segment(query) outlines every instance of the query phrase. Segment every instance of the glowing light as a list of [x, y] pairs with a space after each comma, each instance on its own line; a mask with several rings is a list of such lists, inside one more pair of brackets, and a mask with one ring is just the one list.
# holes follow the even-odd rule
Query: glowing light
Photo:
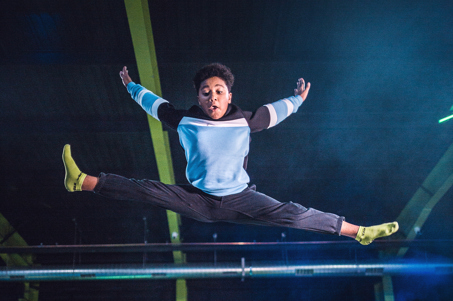
[[448, 116], [439, 120], [439, 123], [441, 123], [453, 118], [453, 115], [449, 115], [451, 116]]

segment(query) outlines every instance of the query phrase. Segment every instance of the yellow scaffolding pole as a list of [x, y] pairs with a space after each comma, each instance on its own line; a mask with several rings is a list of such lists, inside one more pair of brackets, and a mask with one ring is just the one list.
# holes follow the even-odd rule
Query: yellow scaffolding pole
[[[153, 36], [148, 4], [147, 0], [124, 0], [136, 59], [141, 84], [151, 90], [157, 95], [162, 96]], [[148, 115], [148, 119], [151, 135], [160, 181], [167, 184], [174, 184], [174, 179], [172, 162], [169, 144], [168, 133], [163, 131], [161, 123]], [[180, 218], [178, 214], [167, 210], [167, 216], [171, 242], [174, 243], [180, 243], [180, 233], [179, 229], [180, 223]], [[187, 292], [186, 281], [183, 279], [178, 279], [176, 285], [176, 301], [182, 301], [187, 300]], [[173, 255], [175, 263], [185, 263], [185, 254], [180, 251], [174, 251]]]

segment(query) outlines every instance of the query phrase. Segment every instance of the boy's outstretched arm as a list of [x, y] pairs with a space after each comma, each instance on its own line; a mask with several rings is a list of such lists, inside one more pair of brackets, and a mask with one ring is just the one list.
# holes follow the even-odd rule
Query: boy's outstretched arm
[[[298, 78], [296, 89], [294, 89], [294, 96], [293, 96], [278, 100], [278, 101], [264, 105], [268, 110], [270, 117], [270, 122], [263, 127], [258, 126], [258, 130], [272, 127], [280, 123], [290, 115], [297, 112], [298, 109], [306, 99], [308, 95], [311, 85], [310, 83], [305, 84], [304, 78]], [[263, 111], [259, 108], [254, 115], [259, 116], [259, 111]], [[258, 131], [255, 128], [254, 131]]]
[[127, 87], [127, 86], [132, 80], [128, 74], [128, 71], [126, 66], [124, 66], [122, 70], [119, 73], [120, 76], [122, 80], [124, 86]]
[[133, 82], [131, 78], [128, 73], [127, 67], [125, 65], [119, 73], [123, 84], [127, 89], [133, 99], [150, 115], [156, 119], [160, 120], [158, 116], [158, 109], [160, 105], [164, 103], [168, 103], [168, 101], [148, 90], [142, 86]]
[[309, 92], [311, 85], [309, 81], [305, 86], [305, 82], [303, 78], [299, 78], [298, 82], [297, 83], [297, 87], [298, 88], [294, 89], [294, 95], [296, 96], [298, 95], [302, 97], [303, 101], [306, 99]]

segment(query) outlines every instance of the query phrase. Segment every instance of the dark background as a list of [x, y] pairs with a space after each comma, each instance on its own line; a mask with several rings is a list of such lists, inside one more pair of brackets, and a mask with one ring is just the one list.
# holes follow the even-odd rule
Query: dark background
[[[453, 68], [453, 6], [450, 1], [270, 1], [172, 1], [156, 0], [149, 3], [163, 97], [180, 108], [187, 108], [197, 102], [191, 79], [194, 73], [207, 62], [222, 62], [231, 68], [236, 78], [232, 100], [245, 110], [254, 110], [260, 106], [291, 95], [299, 76], [313, 84], [308, 98], [298, 112], [276, 127], [253, 135], [248, 171], [258, 190], [282, 201], [290, 201], [345, 216], [348, 222], [366, 225], [394, 221], [401, 211], [453, 141], [453, 120], [438, 124], [439, 119], [452, 114]], [[130, 97], [117, 74], [126, 64], [134, 81], [140, 83], [123, 0], [93, 0], [67, 1], [45, 0], [0, 1], [0, 169], [0, 211], [30, 245], [75, 244], [117, 244], [142, 243], [145, 235], [149, 243], [170, 241], [165, 211], [140, 204], [108, 200], [90, 193], [68, 193], [63, 186], [64, 170], [60, 155], [65, 143], [71, 143], [74, 157], [82, 171], [96, 176], [101, 171], [137, 178], [159, 179], [157, 171], [146, 115]], [[380, 282], [380, 277], [248, 279], [244, 282], [235, 279], [187, 280], [189, 300], [374, 300], [373, 284]], [[175, 281], [93, 282], [43, 282], [40, 286], [40, 300], [175, 300]], [[265, 242], [286, 241], [343, 241], [347, 239], [282, 228], [271, 228], [224, 224], [206, 224], [182, 218], [181, 235], [184, 242], [212, 242], [216, 232], [218, 242]], [[448, 300], [452, 294], [452, 277], [415, 276], [392, 277], [396, 300]], [[453, 239], [453, 192], [451, 188], [432, 211], [418, 239], [440, 240]], [[185, 183], [185, 160], [176, 132], [169, 131], [176, 182]], [[107, 256], [82, 255], [81, 263], [141, 263], [142, 254], [115, 254]], [[334, 250], [320, 250], [316, 252], [290, 254], [292, 260], [351, 260]], [[429, 248], [410, 251], [408, 257], [453, 258], [450, 248]], [[23, 295], [21, 283], [0, 283], [0, 299], [16, 300]], [[38, 255], [36, 262], [43, 264], [72, 264], [71, 254], [67, 256]], [[172, 262], [171, 252], [148, 255], [148, 263]], [[282, 259], [278, 253], [248, 254], [247, 260]], [[218, 261], [240, 261], [242, 254], [229, 252], [218, 254]], [[212, 254], [188, 254], [188, 262], [212, 261]], [[145, 234], [143, 217], [147, 220]]]

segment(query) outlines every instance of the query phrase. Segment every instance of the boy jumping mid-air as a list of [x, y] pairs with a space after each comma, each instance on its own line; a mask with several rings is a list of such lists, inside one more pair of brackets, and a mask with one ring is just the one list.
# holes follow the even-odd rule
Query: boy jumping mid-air
[[322, 233], [347, 236], [355, 239], [364, 245], [370, 244], [374, 239], [391, 235], [398, 230], [398, 222], [365, 227], [347, 223], [344, 218], [332, 213], [326, 213], [291, 202], [283, 203], [256, 191], [255, 185], [249, 186], [249, 177], [245, 169], [249, 151], [250, 133], [256, 132], [273, 127], [295, 112], [307, 97], [310, 87], [310, 83], [305, 84], [303, 78], [299, 79], [293, 96], [262, 106], [254, 112], [243, 111], [231, 102], [232, 98], [231, 88], [234, 82], [234, 77], [229, 68], [219, 63], [214, 63], [204, 67], [197, 72], [194, 78], [194, 83], [197, 93], [199, 106], [193, 106], [188, 110], [176, 109], [172, 104], [131, 80], [126, 67], [119, 73], [123, 83], [136, 102], [149, 114], [178, 132], [187, 161], [186, 176], [191, 185], [167, 185], [158, 181], [129, 179], [118, 175], [101, 173], [98, 178], [81, 172], [72, 158], [69, 144], [64, 146], [63, 159], [65, 167], [65, 186], [68, 191], [92, 191], [98, 194], [112, 199], [145, 202], [203, 222], [214, 222], [221, 221], [246, 224], [289, 227]]

